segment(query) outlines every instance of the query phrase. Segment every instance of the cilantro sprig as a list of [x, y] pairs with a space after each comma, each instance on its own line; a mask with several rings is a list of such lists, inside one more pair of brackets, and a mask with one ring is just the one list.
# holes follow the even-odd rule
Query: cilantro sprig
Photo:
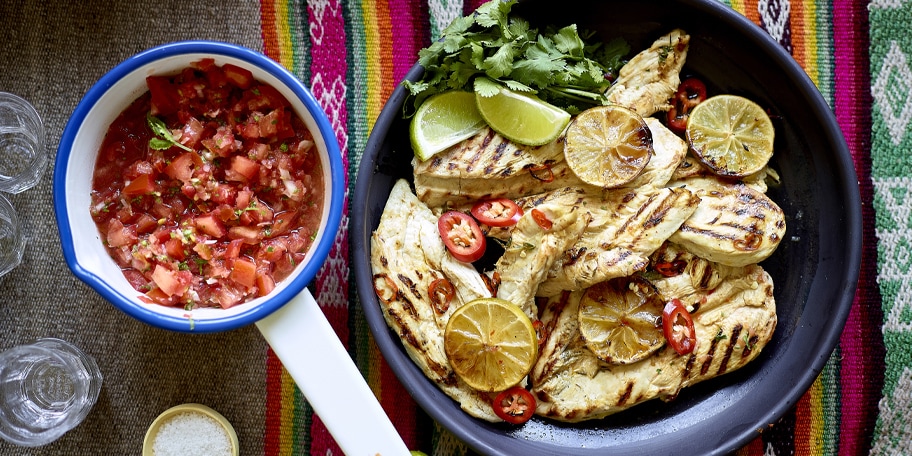
[[171, 132], [163, 121], [154, 116], [151, 113], [147, 113], [147, 122], [151, 130], [157, 136], [150, 139], [149, 144], [150, 148], [157, 150], [165, 150], [171, 148], [172, 146], [176, 146], [187, 151], [191, 151], [191, 149], [185, 145], [178, 142], [173, 136]]
[[615, 77], [630, 49], [625, 40], [617, 39], [605, 43], [593, 40], [595, 33], [588, 31], [579, 32], [575, 24], [560, 28], [548, 27], [540, 32], [525, 19], [509, 14], [516, 0], [493, 0], [479, 7], [474, 14], [454, 20], [443, 32], [440, 39], [419, 52], [419, 63], [426, 69], [423, 78], [416, 82], [404, 81], [412, 99], [411, 107], [406, 103], [406, 117], [413, 115], [418, 106], [429, 96], [448, 90], [472, 90], [483, 96], [494, 96], [503, 86], [515, 91], [531, 93], [573, 114], [589, 107], [607, 103], [605, 92]]

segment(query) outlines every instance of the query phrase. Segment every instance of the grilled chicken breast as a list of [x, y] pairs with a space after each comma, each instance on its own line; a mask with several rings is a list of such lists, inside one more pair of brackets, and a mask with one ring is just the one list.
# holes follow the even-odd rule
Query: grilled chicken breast
[[[591, 220], [578, 240], [570, 246], [548, 271], [545, 280], [539, 285], [536, 295], [541, 296], [553, 296], [569, 290], [579, 290], [610, 278], [627, 276], [645, 268], [648, 263], [648, 257], [686, 221], [696, 209], [700, 199], [686, 188], [653, 188], [648, 186], [637, 189], [618, 189], [608, 192], [590, 193], [578, 188], [569, 187], [534, 197], [524, 198], [517, 201], [527, 212], [541, 204], [561, 205], [580, 208], [588, 213]], [[491, 236], [504, 236], [503, 232], [492, 230]]]
[[419, 199], [431, 207], [450, 206], [473, 202], [481, 199], [501, 197], [511, 197], [533, 194], [560, 187], [560, 182], [566, 178], [576, 179], [563, 158], [563, 137], [543, 146], [535, 147], [516, 144], [487, 128], [474, 136], [422, 162], [413, 159], [415, 189]]
[[[458, 207], [484, 199], [503, 197], [514, 199], [570, 186], [597, 192], [603, 189], [583, 183], [567, 166], [563, 153], [563, 136], [551, 143], [538, 147], [523, 146], [510, 141], [488, 129], [423, 162], [413, 160], [416, 195], [431, 208], [439, 208], [443, 206]], [[655, 118], [645, 118], [647, 125], [652, 135], [654, 153], [641, 175], [622, 187], [631, 188], [646, 186], [661, 187], [667, 183], [687, 154], [687, 144]]]
[[[401, 179], [394, 186], [377, 229], [372, 235], [371, 258], [375, 286], [387, 325], [398, 334], [408, 355], [440, 389], [459, 403], [466, 412], [475, 417], [489, 421], [501, 421], [493, 412], [488, 395], [477, 391], [465, 384], [451, 368], [444, 349], [444, 333], [449, 316], [460, 306], [472, 299], [491, 296], [481, 277], [470, 264], [458, 262], [448, 254], [437, 231], [437, 217], [412, 193], [408, 183]], [[429, 291], [432, 281], [443, 278], [450, 280], [458, 292], [448, 307], [436, 305]]]
[[655, 41], [650, 48], [640, 52], [621, 68], [618, 78], [607, 93], [609, 101], [630, 108], [645, 118], [659, 111], [667, 111], [670, 106], [668, 102], [680, 84], [680, 72], [686, 59], [690, 37], [683, 30], [677, 29]]
[[[580, 335], [577, 316], [582, 290], [553, 297], [543, 307], [542, 321], [547, 335], [538, 361], [530, 374], [531, 390], [538, 400], [536, 414], [561, 421], [574, 422], [604, 417], [651, 399], [671, 400], [686, 386], [738, 369], [757, 357], [772, 337], [777, 322], [772, 280], [760, 266], [751, 265], [740, 268], [721, 266], [700, 259], [674, 246], [668, 246], [660, 255], [684, 260], [688, 265], [683, 273], [675, 277], [656, 280], [654, 284], [665, 299], [677, 298], [694, 309], [692, 313], [697, 337], [696, 347], [692, 353], [682, 356], [668, 346], [644, 360], [626, 365], [609, 365], [600, 361], [586, 346]], [[701, 284], [711, 283], [711, 289]]]
[[764, 194], [740, 182], [725, 182], [717, 179], [697, 177], [669, 183], [670, 186], [682, 186], [694, 192], [701, 200], [696, 210], [669, 239], [683, 246], [693, 253], [709, 260], [732, 266], [743, 266], [762, 261], [774, 252], [785, 233], [786, 225], [784, 214], [780, 207]]
[[[577, 241], [591, 219], [590, 214], [578, 206], [545, 203], [534, 208], [539, 212], [526, 211], [512, 230], [510, 239], [503, 254], [496, 263], [495, 270], [501, 279], [496, 296], [520, 306], [531, 320], [537, 319], [538, 312], [535, 303], [535, 294], [540, 284], [552, 266], [570, 245]], [[545, 221], [539, 221], [543, 217]]]

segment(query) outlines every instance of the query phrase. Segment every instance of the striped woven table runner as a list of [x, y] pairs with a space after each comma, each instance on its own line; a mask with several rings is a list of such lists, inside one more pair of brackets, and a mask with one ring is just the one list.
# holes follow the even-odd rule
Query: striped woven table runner
[[[845, 454], [912, 454], [912, 348], [912, 303], [912, 283], [909, 271], [912, 260], [912, 180], [912, 134], [908, 125], [912, 117], [912, 74], [907, 56], [912, 52], [912, 3], [904, 0], [875, 0], [870, 3], [846, 0], [733, 0], [724, 2], [759, 25], [795, 57], [831, 105], [844, 132], [858, 172], [863, 203], [864, 235], [863, 265], [857, 294], [840, 343], [810, 390], [780, 421], [758, 431], [758, 438], [739, 451], [738, 455]], [[434, 0], [291, 1], [261, 0], [261, 20], [265, 53], [291, 70], [308, 85], [328, 113], [341, 146], [351, 193], [362, 150], [384, 102], [415, 61], [419, 49], [429, 44], [452, 19], [474, 10], [482, 1]], [[313, 286], [317, 299], [409, 447], [434, 455], [471, 454], [467, 448], [431, 421], [412, 400], [387, 367], [370, 336], [355, 295], [348, 259], [347, 217], [329, 259]], [[343, 454], [271, 352], [268, 358], [265, 451], [266, 455]]]

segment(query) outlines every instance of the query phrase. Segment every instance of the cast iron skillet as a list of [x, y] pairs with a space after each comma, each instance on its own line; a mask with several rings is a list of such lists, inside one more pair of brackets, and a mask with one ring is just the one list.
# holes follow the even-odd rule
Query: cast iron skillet
[[[771, 165], [780, 172], [782, 184], [770, 188], [769, 195], [783, 208], [788, 224], [786, 235], [775, 254], [762, 264], [774, 278], [779, 323], [772, 341], [752, 364], [734, 372], [685, 389], [673, 402], [651, 401], [605, 419], [570, 425], [536, 417], [521, 427], [492, 424], [470, 417], [428, 380], [406, 355], [396, 334], [388, 330], [374, 293], [369, 260], [370, 236], [378, 224], [388, 193], [397, 178], [410, 178], [412, 152], [409, 145], [407, 123], [400, 115], [406, 93], [401, 86], [395, 90], [376, 122], [362, 158], [352, 206], [352, 249], [357, 288], [369, 326], [383, 355], [406, 388], [429, 415], [478, 452], [486, 454], [603, 454], [609, 449], [611, 454], [726, 454], [746, 444], [793, 406], [816, 378], [838, 340], [853, 299], [860, 264], [861, 226], [859, 191], [851, 157], [832, 112], [812, 82], [790, 56], [761, 29], [716, 0], [632, 1], [565, 0], [560, 2], [530, 0], [515, 6], [513, 11], [537, 25], [574, 23], [597, 31], [606, 38], [620, 35], [630, 42], [634, 53], [677, 26], [693, 36], [684, 73], [698, 75], [708, 83], [710, 94], [729, 93], [744, 95], [768, 108], [776, 125], [776, 151]], [[406, 77], [415, 81], [423, 72], [417, 64]]]

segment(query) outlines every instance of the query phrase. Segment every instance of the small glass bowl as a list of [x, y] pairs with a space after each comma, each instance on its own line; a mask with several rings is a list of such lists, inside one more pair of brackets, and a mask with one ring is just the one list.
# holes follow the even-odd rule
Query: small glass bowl
[[0, 91], [0, 191], [17, 194], [35, 186], [40, 180], [47, 166], [49, 160], [46, 149], [45, 127], [37, 111], [29, 102], [16, 95]]

